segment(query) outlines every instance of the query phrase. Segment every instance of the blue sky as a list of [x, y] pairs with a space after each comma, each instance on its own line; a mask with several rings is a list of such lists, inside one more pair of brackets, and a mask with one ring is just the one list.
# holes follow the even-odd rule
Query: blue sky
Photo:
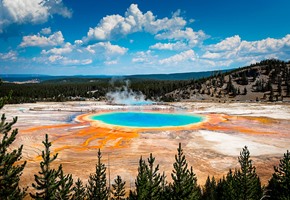
[[222, 0], [218, 1], [214, 0], [146, 0], [141, 1], [121, 0], [108, 0], [104, 1], [88, 0], [0, 0], [0, 74], [38, 74], [61, 75], [95, 75], [99, 74], [110, 75], [164, 73], [172, 73], [217, 70], [244, 66], [264, 59], [273, 58], [289, 60], [290, 54], [290, 1], [284, 0]]

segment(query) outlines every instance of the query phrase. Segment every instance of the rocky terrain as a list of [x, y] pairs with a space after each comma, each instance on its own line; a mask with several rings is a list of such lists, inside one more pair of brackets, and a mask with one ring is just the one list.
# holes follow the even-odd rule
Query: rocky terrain
[[211, 77], [194, 81], [186, 86], [175, 90], [165, 95], [165, 99], [176, 101], [182, 100], [199, 101], [203, 100], [210, 101], [219, 102], [242, 101], [268, 101], [275, 102], [273, 101], [290, 102], [290, 63], [277, 60], [265, 60], [247, 67], [241, 68], [225, 73], [214, 73]]

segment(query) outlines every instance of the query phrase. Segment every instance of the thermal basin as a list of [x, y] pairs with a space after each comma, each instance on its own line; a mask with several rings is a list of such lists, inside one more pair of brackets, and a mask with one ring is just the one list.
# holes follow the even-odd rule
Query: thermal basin
[[141, 127], [148, 128], [173, 127], [184, 126], [201, 122], [205, 119], [199, 115], [190, 114], [168, 113], [146, 112], [110, 112], [108, 113], [104, 113], [93, 115], [89, 118], [92, 120], [96, 120], [106, 124], [118, 126], [134, 127], [139, 128], [143, 128]]

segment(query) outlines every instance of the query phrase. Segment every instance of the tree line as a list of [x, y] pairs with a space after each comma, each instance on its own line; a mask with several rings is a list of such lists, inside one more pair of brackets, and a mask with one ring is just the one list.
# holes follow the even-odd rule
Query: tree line
[[[57, 102], [78, 100], [85, 100], [85, 98], [89, 98], [97, 100], [104, 100], [108, 92], [116, 90], [116, 88], [122, 89], [125, 85], [125, 81], [123, 79], [115, 80], [113, 84], [111, 79], [65, 79], [61, 80], [56, 80], [46, 81], [39, 83], [16, 84], [12, 83], [3, 83], [0, 92], [0, 96], [7, 96], [13, 90], [13, 98], [8, 101], [8, 103], [16, 104], [17, 103], [33, 103], [39, 101], [50, 101]], [[161, 80], [139, 79], [130, 79], [130, 89], [136, 92], [140, 92], [145, 95], [147, 99], [159, 101], [162, 96], [169, 92], [182, 87], [190, 83], [190, 80]]]
[[[230, 169], [226, 176], [218, 180], [214, 177], [208, 177], [204, 186], [197, 185], [197, 177], [192, 167], [190, 167], [183, 152], [181, 144], [179, 144], [173, 165], [173, 169], [171, 173], [172, 182], [167, 182], [165, 174], [160, 172], [159, 165], [155, 163], [155, 158], [151, 153], [147, 159], [141, 157], [139, 161], [138, 174], [135, 180], [135, 189], [130, 190], [126, 195], [126, 182], [119, 176], [116, 177], [112, 186], [108, 185], [106, 172], [107, 168], [102, 161], [102, 155], [100, 149], [97, 154], [97, 161], [94, 173], [90, 174], [86, 185], [79, 179], [73, 180], [72, 174], [65, 174], [61, 164], [57, 168], [52, 168], [51, 164], [57, 158], [58, 154], [51, 155], [51, 143], [48, 138], [47, 133], [43, 142], [44, 148], [41, 155], [42, 159], [39, 166], [39, 172], [34, 175], [34, 182], [31, 187], [34, 189], [27, 195], [27, 187], [21, 188], [19, 182], [23, 171], [26, 165], [26, 161], [21, 161], [22, 157], [22, 150], [23, 146], [11, 150], [11, 146], [15, 140], [18, 133], [17, 129], [12, 129], [18, 118], [14, 118], [11, 122], [7, 122], [4, 113], [1, 118], [0, 127], [1, 138], [0, 143], [0, 200], [14, 200], [23, 199], [28, 195], [33, 199], [58, 200], [68, 199], [77, 200], [89, 199], [92, 200], [156, 200], [212, 200], [257, 200], [264, 199], [283, 200], [290, 199], [290, 151], [286, 152], [280, 161], [279, 165], [274, 167], [274, 172], [267, 185], [262, 186], [258, 175], [250, 157], [250, 152], [246, 146], [242, 150], [238, 159], [240, 167], [233, 171]], [[9, 97], [0, 98], [0, 110], [9, 99]]]

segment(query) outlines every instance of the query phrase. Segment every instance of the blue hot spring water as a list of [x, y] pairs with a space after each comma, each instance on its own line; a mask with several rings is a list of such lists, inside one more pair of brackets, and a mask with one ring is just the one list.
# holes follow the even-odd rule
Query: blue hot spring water
[[107, 124], [121, 126], [145, 128], [152, 127], [152, 128], [165, 127], [183, 126], [200, 122], [204, 120], [203, 116], [188, 114], [165, 113], [142, 112], [109, 112], [111, 113], [107, 113], [90, 116], [92, 120], [97, 120]]

